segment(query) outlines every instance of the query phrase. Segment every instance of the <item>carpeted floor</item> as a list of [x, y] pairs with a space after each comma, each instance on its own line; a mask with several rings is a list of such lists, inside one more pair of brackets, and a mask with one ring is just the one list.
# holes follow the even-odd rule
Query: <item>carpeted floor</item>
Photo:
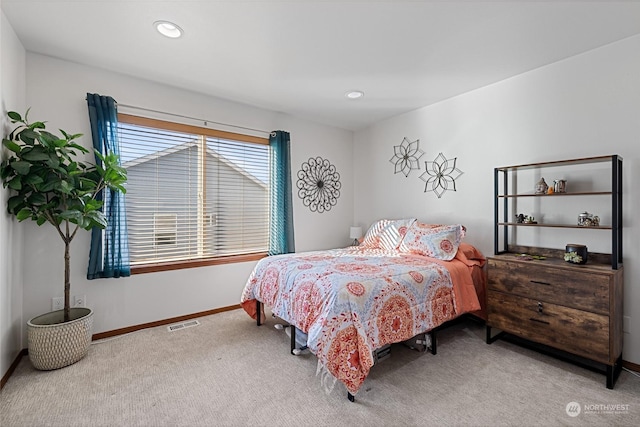
[[[316, 375], [316, 358], [312, 355], [290, 356], [288, 336], [273, 328], [274, 320], [270, 318], [259, 328], [241, 309], [201, 318], [199, 326], [170, 332], [163, 326], [95, 343], [86, 358], [72, 366], [49, 372], [38, 372], [25, 357], [0, 394], [0, 422], [2, 426], [251, 426], [346, 425], [364, 426], [431, 425], [545, 425], [640, 425], [640, 378], [623, 370], [614, 390], [606, 390], [604, 375], [543, 355], [504, 341], [488, 345], [484, 341], [484, 328], [472, 322], [455, 325], [439, 333], [437, 355], [416, 352], [401, 345], [393, 345], [391, 357], [374, 366], [354, 404], [347, 400], [345, 387], [339, 383], [327, 395]], [[567, 407], [572, 402], [579, 404], [580, 413], [574, 417], [567, 414]]]

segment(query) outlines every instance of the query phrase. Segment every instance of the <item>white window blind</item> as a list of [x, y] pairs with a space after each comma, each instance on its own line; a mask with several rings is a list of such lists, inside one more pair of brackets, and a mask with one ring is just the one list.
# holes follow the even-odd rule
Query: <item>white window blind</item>
[[128, 174], [126, 203], [131, 265], [136, 266], [167, 262], [191, 261], [225, 256], [267, 252], [269, 237], [269, 148], [268, 144], [242, 141], [243, 135], [220, 132], [224, 137], [215, 136], [217, 132], [210, 129], [179, 125], [148, 119], [137, 120], [131, 116], [119, 115], [119, 133], [122, 163]]

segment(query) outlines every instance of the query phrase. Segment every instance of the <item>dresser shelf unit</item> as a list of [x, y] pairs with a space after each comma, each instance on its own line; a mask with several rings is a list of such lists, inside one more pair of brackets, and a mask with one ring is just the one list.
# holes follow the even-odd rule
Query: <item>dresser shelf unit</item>
[[[616, 270], [622, 262], [622, 164], [622, 158], [617, 155], [602, 156], [526, 164], [494, 168], [494, 213], [495, 217], [494, 224], [494, 254], [499, 254], [508, 251], [509, 239], [509, 227], [548, 227], [590, 230], [611, 230], [611, 268]], [[611, 210], [612, 224], [593, 227], [585, 227], [574, 224], [549, 224], [543, 223], [537, 224], [509, 222], [509, 202], [518, 198], [555, 198], [576, 197], [578, 196], [609, 196], [611, 200]], [[569, 168], [571, 166], [598, 163], [609, 163], [611, 171], [611, 191], [588, 191], [545, 194], [514, 194], [509, 192], [509, 180], [510, 174], [516, 173], [521, 170], [555, 167]], [[500, 219], [500, 202], [502, 202], [502, 219]], [[502, 244], [500, 244], [500, 235], [499, 231], [502, 231]], [[499, 186], [502, 181], [502, 192]]]
[[[494, 257], [488, 257], [488, 280], [487, 299], [488, 315], [486, 340], [488, 344], [506, 335], [521, 339], [542, 351], [550, 349], [565, 358], [584, 365], [583, 360], [598, 365], [605, 374], [607, 388], [613, 388], [621, 369], [622, 358], [623, 278], [622, 253], [622, 158], [617, 155], [603, 156], [494, 168], [495, 203], [494, 208]], [[520, 223], [509, 221], [509, 207], [520, 198], [564, 198], [582, 196], [608, 197], [611, 201], [611, 223], [587, 227], [564, 223]], [[529, 169], [561, 168], [562, 173], [577, 165], [585, 165], [600, 163], [611, 170], [611, 191], [582, 191], [547, 194], [519, 194], [509, 191], [510, 179], [517, 183], [517, 171]], [[589, 253], [588, 262], [583, 265], [572, 264], [564, 261], [564, 250], [522, 245], [509, 241], [511, 227], [562, 228], [581, 235], [588, 230], [607, 230], [611, 232], [611, 253]], [[503, 331], [493, 337], [491, 333], [492, 327]], [[533, 259], [518, 254], [534, 254], [540, 256]]]

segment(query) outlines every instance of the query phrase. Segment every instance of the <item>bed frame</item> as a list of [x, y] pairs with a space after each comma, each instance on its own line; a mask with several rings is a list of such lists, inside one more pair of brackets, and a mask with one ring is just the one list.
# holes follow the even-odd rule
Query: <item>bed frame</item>
[[[423, 339], [426, 343], [426, 334], [428, 333], [430, 337], [431, 345], [430, 347], [424, 347], [423, 351], [429, 349], [432, 355], [437, 355], [437, 343], [436, 339], [437, 331], [444, 325], [441, 325], [427, 332], [417, 335], [419, 336], [423, 336]], [[389, 346], [385, 346], [378, 350], [374, 358], [374, 365], [390, 356]], [[290, 352], [292, 355], [296, 355], [300, 354], [296, 350], [296, 327], [290, 324], [291, 329], [290, 346]], [[256, 299], [256, 320], [257, 326], [262, 326], [261, 317], [262, 303]], [[347, 393], [347, 397], [350, 402], [355, 402], [355, 396], [348, 391]]]

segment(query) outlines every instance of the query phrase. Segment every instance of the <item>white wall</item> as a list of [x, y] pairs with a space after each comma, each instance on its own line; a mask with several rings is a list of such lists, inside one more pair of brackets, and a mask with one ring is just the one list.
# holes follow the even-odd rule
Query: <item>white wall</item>
[[[640, 106], [640, 35], [621, 41], [397, 117], [356, 133], [354, 146], [355, 222], [366, 227], [377, 218], [414, 216], [432, 222], [461, 222], [469, 228], [467, 240], [488, 255], [493, 254], [493, 167], [612, 154], [620, 154], [624, 160], [624, 212], [625, 315], [630, 317], [630, 332], [624, 335], [624, 360], [640, 364], [640, 290], [637, 285], [640, 278], [640, 263], [634, 258], [639, 251], [639, 226], [634, 217], [640, 210], [640, 199], [635, 185], [640, 179], [639, 114]], [[421, 147], [426, 153], [421, 160], [433, 161], [440, 151], [448, 158], [458, 157], [458, 166], [464, 173], [457, 181], [457, 192], [446, 192], [440, 200], [432, 193], [423, 193], [424, 183], [413, 170], [407, 179], [401, 174], [394, 175], [390, 160], [394, 148], [403, 138], [420, 139]], [[598, 240], [594, 246], [610, 248], [610, 233], [591, 230], [586, 233], [604, 233], [589, 238]], [[541, 246], [545, 246], [546, 239], [561, 241], [560, 249], [568, 242], [564, 236], [556, 238], [553, 231], [542, 238]], [[585, 209], [577, 199], [569, 213], [574, 218]], [[608, 200], [593, 208], [597, 214], [610, 209]]]
[[[6, 212], [6, 204], [9, 194], [8, 190], [0, 187], [0, 377], [4, 376], [13, 361], [23, 347], [21, 342], [22, 328], [22, 269], [21, 265], [22, 233], [15, 220]], [[1, 13], [0, 22], [0, 97], [1, 105], [0, 132], [4, 136], [8, 134], [12, 128], [11, 124], [6, 118], [6, 112], [14, 110], [24, 110], [26, 92], [25, 87], [25, 51], [3, 13]], [[3, 147], [1, 159], [5, 158], [6, 153]]]
[[[311, 213], [294, 193], [294, 216], [297, 251], [345, 246], [349, 243], [349, 230], [353, 216], [352, 133], [307, 122], [285, 115], [137, 79], [36, 54], [27, 53], [27, 103], [32, 109], [30, 118], [47, 121], [50, 128], [83, 133], [82, 142], [91, 147], [90, 130], [85, 96], [88, 92], [111, 96], [120, 103], [267, 131], [282, 129], [291, 133], [293, 174], [309, 157], [322, 156], [335, 164], [342, 178], [343, 191], [337, 205], [326, 214]], [[88, 305], [95, 311], [94, 328], [95, 333], [202, 311], [238, 304], [241, 292], [255, 262], [241, 263], [138, 275], [123, 279], [86, 280], [89, 240], [89, 232], [78, 233], [72, 245], [71, 266], [72, 295], [86, 294]], [[50, 227], [38, 227], [32, 223], [25, 224], [24, 320], [50, 310], [51, 297], [61, 296], [63, 291], [63, 243]], [[122, 106], [120, 112], [134, 112]]]

